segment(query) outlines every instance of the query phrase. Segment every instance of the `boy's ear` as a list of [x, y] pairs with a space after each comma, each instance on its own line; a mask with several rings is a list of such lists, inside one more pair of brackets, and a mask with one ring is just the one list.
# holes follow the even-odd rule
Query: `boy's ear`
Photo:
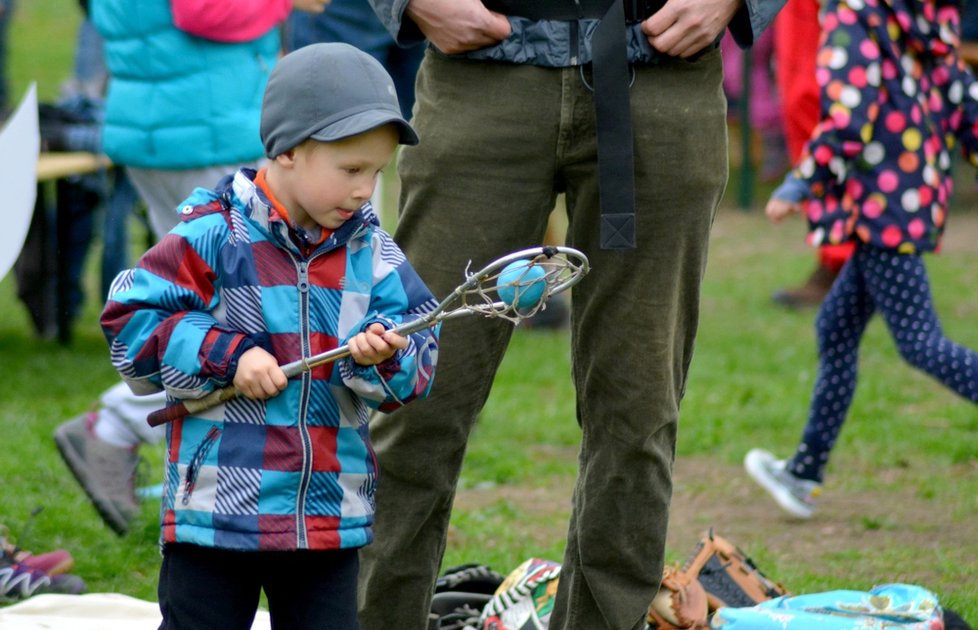
[[290, 149], [278, 155], [274, 158], [275, 162], [281, 166], [288, 168], [295, 164], [295, 149]]

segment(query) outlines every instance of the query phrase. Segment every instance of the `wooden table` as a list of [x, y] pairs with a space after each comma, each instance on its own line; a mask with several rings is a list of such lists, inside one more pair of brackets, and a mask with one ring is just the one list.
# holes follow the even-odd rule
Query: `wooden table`
[[69, 176], [93, 173], [111, 166], [111, 162], [106, 156], [83, 152], [72, 152], [58, 153], [46, 152], [39, 155], [37, 166], [37, 181], [39, 182], [55, 180]]

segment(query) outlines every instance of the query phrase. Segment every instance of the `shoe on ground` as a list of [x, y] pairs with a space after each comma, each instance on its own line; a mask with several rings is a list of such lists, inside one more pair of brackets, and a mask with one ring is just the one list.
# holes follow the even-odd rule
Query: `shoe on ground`
[[96, 417], [94, 413], [88, 413], [65, 422], [56, 429], [54, 438], [62, 457], [104, 521], [114, 532], [121, 536], [127, 533], [131, 522], [139, 512], [139, 506], [134, 492], [136, 467], [138, 463], [138, 454], [134, 450], [111, 445], [95, 436], [92, 428]]
[[770, 452], [760, 449], [752, 449], [745, 457], [744, 465], [749, 475], [770, 494], [785, 511], [799, 518], [808, 519], [814, 514], [815, 502], [821, 491], [821, 487], [817, 482], [798, 478], [786, 470], [786, 461], [776, 459]]
[[51, 593], [64, 594], [80, 594], [85, 592], [86, 587], [84, 581], [77, 576], [64, 574], [52, 576], [18, 563], [9, 563], [0, 559], [0, 603], [9, 603], [26, 599], [34, 595]]
[[819, 264], [802, 285], [792, 289], [782, 289], [775, 292], [771, 297], [774, 302], [788, 308], [796, 308], [817, 307], [823, 302], [839, 273]]
[[68, 551], [61, 549], [41, 554], [33, 554], [29, 551], [23, 550], [10, 542], [7, 538], [0, 536], [0, 563], [19, 564], [33, 570], [52, 576], [68, 573], [74, 567], [74, 559]]

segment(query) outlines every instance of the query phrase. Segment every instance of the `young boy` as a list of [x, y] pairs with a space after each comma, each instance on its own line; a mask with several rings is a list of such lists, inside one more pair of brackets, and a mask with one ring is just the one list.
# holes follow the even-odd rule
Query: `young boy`
[[[346, 44], [317, 44], [282, 57], [269, 78], [262, 107], [261, 136], [270, 163], [258, 172], [242, 168], [212, 190], [197, 189], [179, 210], [184, 220], [141, 258], [136, 268], [118, 276], [102, 319], [115, 367], [137, 394], [165, 390], [173, 398], [193, 398], [232, 383], [243, 395], [209, 411], [169, 424], [162, 512], [163, 560], [158, 588], [164, 628], [250, 628], [264, 588], [273, 625], [286, 628], [356, 628], [357, 549], [371, 542], [376, 468], [366, 426], [370, 408], [391, 409], [428, 394], [437, 354], [437, 328], [402, 337], [388, 330], [433, 308], [435, 300], [388, 234], [382, 231], [368, 202], [381, 169], [389, 162], [398, 143], [417, 144], [417, 134], [402, 117], [391, 78], [375, 59]], [[351, 356], [288, 380], [278, 366], [344, 344], [349, 343]]]

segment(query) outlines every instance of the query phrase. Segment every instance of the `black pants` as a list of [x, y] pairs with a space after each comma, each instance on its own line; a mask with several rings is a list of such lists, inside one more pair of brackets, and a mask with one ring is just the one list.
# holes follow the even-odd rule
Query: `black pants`
[[356, 615], [356, 584], [359, 565], [357, 550], [246, 552], [211, 548], [188, 544], [169, 544], [164, 547], [158, 594], [163, 620], [159, 630], [205, 629], [224, 630], [250, 630], [264, 589], [267, 598], [272, 628], [282, 630], [317, 629], [354, 630], [358, 627]]

